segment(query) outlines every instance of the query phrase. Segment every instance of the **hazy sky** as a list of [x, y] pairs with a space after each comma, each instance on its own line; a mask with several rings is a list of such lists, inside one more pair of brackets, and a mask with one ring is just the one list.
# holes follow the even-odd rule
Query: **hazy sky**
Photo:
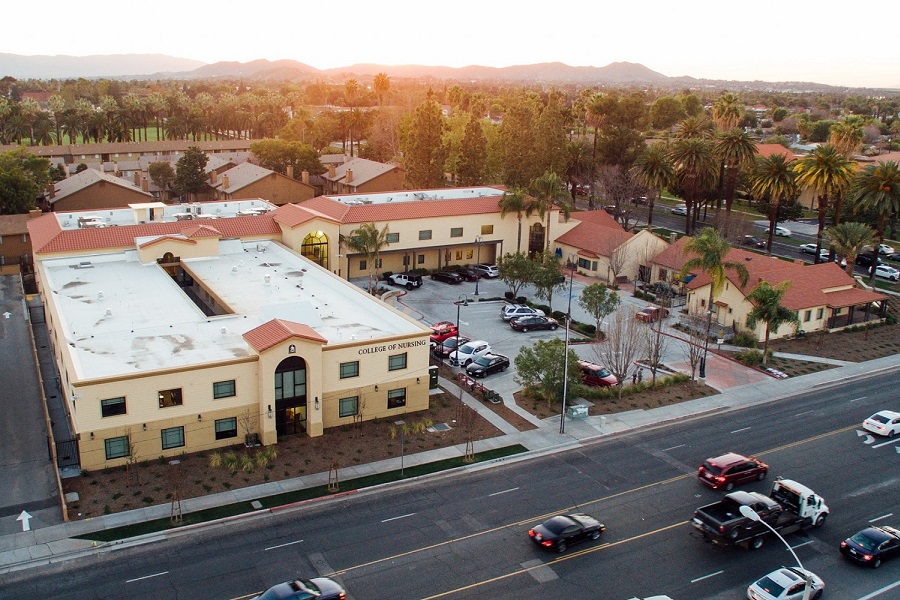
[[900, 45], [893, 30], [898, 12], [896, 1], [870, 0], [859, 5], [761, 0], [742, 2], [699, 0], [554, 0], [461, 0], [438, 2], [404, 0], [317, 2], [298, 0], [216, 0], [134, 0], [110, 3], [81, 3], [70, 0], [10, 1], [4, 8], [6, 25], [0, 38], [0, 52], [28, 55], [158, 53], [208, 62], [292, 59], [323, 69], [360, 63], [441, 65], [455, 67], [471, 65], [502, 66], [558, 61], [574, 66], [603, 66], [620, 61], [639, 63], [665, 75], [733, 80], [808, 81], [837, 85], [900, 88]]

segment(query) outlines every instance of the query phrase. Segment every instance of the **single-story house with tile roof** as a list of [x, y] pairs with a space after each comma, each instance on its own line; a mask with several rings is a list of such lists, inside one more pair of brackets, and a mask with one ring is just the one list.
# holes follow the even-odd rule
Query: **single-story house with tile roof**
[[129, 204], [153, 201], [153, 196], [147, 191], [129, 181], [95, 169], [88, 169], [49, 186], [42, 199], [42, 204], [55, 212], [62, 212], [82, 210], [98, 210], [124, 207]]
[[381, 163], [362, 158], [354, 157], [339, 165], [327, 164], [328, 172], [322, 176], [325, 183], [325, 194], [353, 194], [383, 192], [403, 189], [405, 180], [405, 170], [398, 165]]
[[272, 204], [279, 205], [302, 202], [314, 197], [316, 192], [315, 187], [308, 183], [247, 162], [245, 162], [223, 172], [212, 179], [211, 186], [215, 191], [215, 198], [220, 201], [229, 200], [264, 198]]
[[610, 214], [603, 210], [574, 212], [570, 218], [575, 225], [554, 240], [557, 255], [563, 258], [575, 255], [578, 271], [582, 274], [599, 278], [607, 282], [635, 280], [639, 279], [649, 283], [651, 259], [661, 252], [668, 246], [667, 242], [648, 230], [643, 230], [637, 233], [627, 232]]
[[[881, 320], [886, 316], [888, 295], [863, 288], [837, 264], [830, 262], [809, 265], [802, 261], [788, 261], [732, 247], [727, 256], [728, 261], [743, 264], [749, 273], [746, 285], [742, 285], [736, 271], [729, 268], [724, 289], [713, 299], [712, 320], [713, 328], [732, 329], [736, 332], [749, 330], [747, 320], [753, 304], [746, 298], [758, 284], [764, 281], [775, 287], [784, 283], [788, 285], [781, 304], [798, 315], [801, 330], [806, 333], [825, 330], [832, 331], [871, 320]], [[687, 294], [686, 310], [689, 314], [706, 315], [710, 289], [710, 277], [704, 272], [692, 272], [690, 280], [686, 282]], [[791, 335], [795, 332], [794, 325], [786, 324], [774, 331], [770, 331], [770, 340]], [[765, 324], [759, 324], [754, 332], [760, 342], [765, 338]]]

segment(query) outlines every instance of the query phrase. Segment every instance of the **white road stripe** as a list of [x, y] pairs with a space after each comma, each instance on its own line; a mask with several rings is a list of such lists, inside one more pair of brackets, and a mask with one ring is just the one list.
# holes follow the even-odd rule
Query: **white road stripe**
[[861, 400], [863, 400], [867, 398], [867, 396], [865, 396], [856, 398], [850, 400], [850, 402], [855, 402]]
[[489, 494], [489, 497], [495, 496], [511, 492], [516, 491], [520, 488], [518, 487], [514, 487], [516, 488], [512, 488], [505, 490]]
[[791, 547], [793, 549], [799, 548], [806, 545], [813, 543], [813, 540], [808, 540], [808, 541], [801, 543]]
[[804, 412], [795, 414], [795, 417], [797, 417], [812, 413], [813, 411], [814, 410], [810, 410]]
[[897, 581], [860, 598], [857, 600], [869, 600], [878, 596], [885, 592], [889, 591], [899, 586], [900, 586], [900, 581]]
[[725, 572], [721, 570], [692, 580], [691, 579], [691, 583], [695, 583], [704, 580], [718, 575], [723, 573]]
[[267, 551], [284, 547], [300, 543], [301, 543], [305, 540], [301, 540], [303, 539], [295, 541], [286, 543], [270, 547], [265, 548], [264, 550]]
[[167, 574], [170, 571], [166, 571], [162, 572], [146, 576], [128, 580], [126, 580], [126, 583], [130, 583], [139, 581]]
[[732, 431], [731, 432], [732, 434], [744, 431], [751, 429], [751, 427], [747, 427]]
[[872, 519], [867, 522], [872, 523], [873, 523], [886, 518], [893, 516], [893, 513], [889, 513]]
[[663, 448], [663, 452], [665, 452], [676, 449], [682, 447], [683, 447], [687, 444], [682, 444], [675, 446], [664, 449]]
[[871, 446], [873, 448], [879, 448], [886, 445], [894, 444], [898, 442], [900, 442], [900, 438], [896, 439], [894, 439], [887, 441]]
[[382, 523], [384, 523], [409, 517], [414, 515], [417, 513], [411, 513], [407, 514], [382, 520]]

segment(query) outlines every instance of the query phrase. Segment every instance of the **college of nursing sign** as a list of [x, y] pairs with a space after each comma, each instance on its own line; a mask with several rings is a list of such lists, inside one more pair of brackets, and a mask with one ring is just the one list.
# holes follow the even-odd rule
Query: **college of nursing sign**
[[428, 340], [415, 340], [417, 341], [401, 342], [368, 347], [359, 349], [358, 354], [363, 355], [374, 354], [387, 351], [393, 351], [403, 349], [409, 349], [429, 345], [430, 341]]

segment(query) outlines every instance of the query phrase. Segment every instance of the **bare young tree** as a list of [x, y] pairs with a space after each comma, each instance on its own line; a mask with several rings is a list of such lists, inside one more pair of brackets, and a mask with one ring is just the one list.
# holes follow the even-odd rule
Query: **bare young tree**
[[[661, 360], [668, 348], [670, 338], [663, 333], [663, 319], [657, 319], [656, 323], [650, 323], [645, 329], [645, 346], [647, 353], [647, 357], [645, 360], [651, 373], [651, 386], [655, 388], [657, 377], [657, 373], [661, 365]], [[667, 307], [669, 303], [667, 298], [661, 298], [660, 306]]]
[[132, 485], [139, 486], [140, 482], [139, 473], [137, 468], [138, 460], [137, 444], [132, 433], [131, 427], [127, 427], [124, 432], [127, 440], [128, 452], [126, 460], [126, 486], [130, 487]]
[[684, 348], [685, 356], [689, 363], [691, 370], [691, 377], [692, 381], [696, 381], [696, 374], [704, 354], [706, 339], [705, 335], [706, 331], [706, 317], [701, 313], [693, 312], [682, 318], [682, 322], [687, 326], [689, 334], [688, 343]]
[[645, 193], [645, 189], [629, 171], [618, 166], [608, 165], [600, 168], [597, 173], [596, 186], [599, 190], [599, 194], [603, 197], [605, 206], [615, 207], [615, 217], [626, 230], [633, 228], [642, 212], [632, 200]]
[[604, 253], [608, 258], [609, 261], [610, 285], [616, 289], [619, 276], [630, 264], [633, 258], [617, 236], [610, 236], [605, 239], [604, 246]]
[[257, 429], [258, 420], [257, 415], [251, 413], [250, 409], [248, 408], [238, 417], [238, 421], [245, 436], [245, 446], [249, 448], [251, 446], [256, 444], [256, 438], [258, 434]]
[[600, 363], [604, 364], [617, 378], [619, 382], [619, 396], [621, 397], [623, 384], [634, 362], [645, 347], [645, 325], [636, 320], [633, 308], [626, 310], [619, 310], [608, 320], [606, 341], [600, 344], [592, 346], [594, 352]]

